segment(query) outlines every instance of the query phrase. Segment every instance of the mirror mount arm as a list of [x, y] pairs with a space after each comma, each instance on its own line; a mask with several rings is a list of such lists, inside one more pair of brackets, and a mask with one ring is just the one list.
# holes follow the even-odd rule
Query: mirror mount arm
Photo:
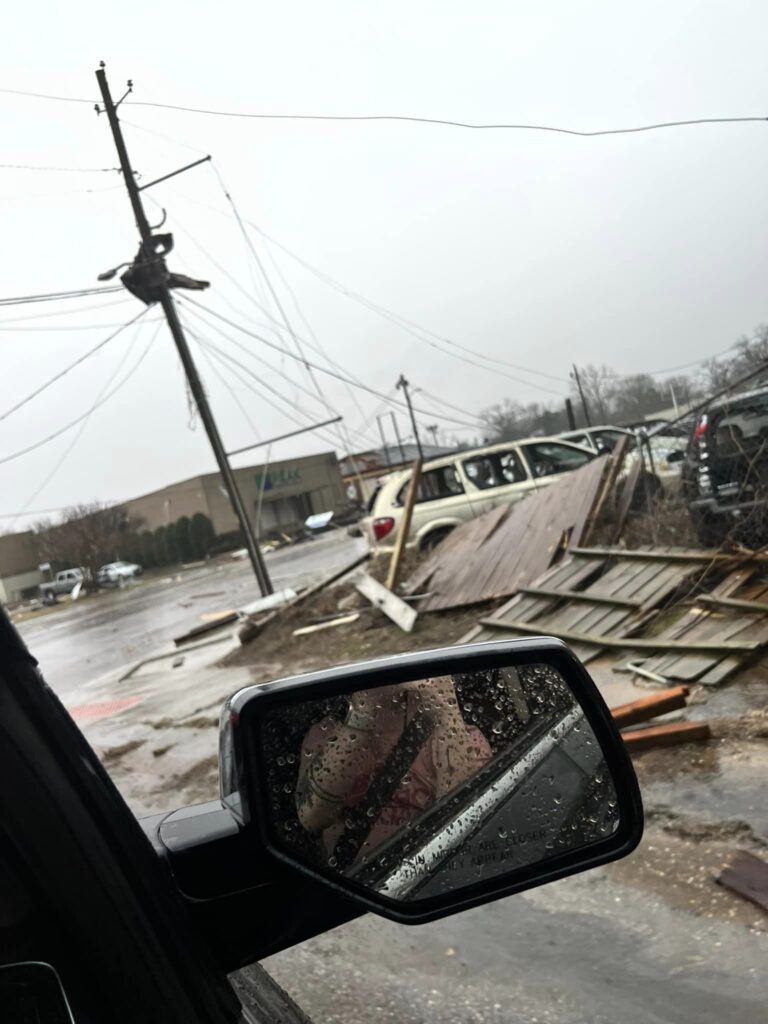
[[193, 920], [220, 968], [228, 973], [336, 927], [363, 914], [353, 904], [328, 891], [326, 887], [265, 855], [246, 834], [229, 809], [216, 800], [205, 804], [140, 819], [139, 823], [157, 855], [162, 859]]

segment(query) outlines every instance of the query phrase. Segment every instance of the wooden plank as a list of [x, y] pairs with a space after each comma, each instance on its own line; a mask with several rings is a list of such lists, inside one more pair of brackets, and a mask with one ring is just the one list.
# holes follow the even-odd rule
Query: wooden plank
[[322, 622], [316, 624], [298, 628], [293, 630], [292, 636], [297, 637], [311, 634], [355, 622], [360, 618], [360, 613], [356, 612], [341, 616]]
[[663, 562], [682, 561], [707, 563], [714, 562], [731, 562], [735, 561], [735, 556], [711, 551], [700, 551], [673, 549], [624, 549], [593, 547], [576, 547], [571, 549], [571, 554], [589, 557], [620, 557], [624, 559], [650, 560]]
[[357, 590], [375, 606], [379, 608], [405, 632], [411, 632], [418, 615], [417, 611], [411, 607], [371, 576], [366, 573], [355, 585]]
[[630, 435], [623, 435], [618, 441], [610, 455], [607, 468], [604, 472], [602, 485], [597, 498], [589, 512], [580, 543], [586, 545], [599, 522], [609, 498], [615, 493], [616, 481], [622, 465], [630, 439]]
[[708, 722], [683, 722], [645, 728], [622, 733], [622, 738], [630, 753], [637, 752], [655, 747], [662, 747], [691, 742], [703, 741], [711, 738], [711, 730]]
[[702, 594], [693, 599], [695, 603], [711, 605], [711, 606], [729, 609], [737, 609], [758, 614], [763, 614], [768, 613], [768, 603], [734, 598], [720, 597], [710, 594]]
[[768, 864], [754, 854], [741, 850], [734, 850], [729, 853], [720, 873], [716, 878], [716, 882], [768, 911]]
[[386, 587], [389, 591], [393, 591], [396, 585], [403, 554], [405, 549], [411, 524], [413, 511], [418, 493], [421, 477], [422, 459], [419, 457], [414, 461], [411, 476], [395, 546], [390, 562], [386, 583]]
[[643, 464], [641, 458], [636, 458], [632, 464], [623, 485], [617, 508], [616, 516], [611, 538], [613, 544], [617, 543], [623, 532], [626, 522], [643, 468]]
[[616, 598], [593, 593], [588, 591], [559, 590], [538, 586], [520, 587], [518, 592], [523, 594], [534, 595], [572, 601], [579, 601], [631, 608], [641, 607], [642, 602], [631, 599]]
[[[753, 652], [763, 647], [766, 641], [678, 641], [661, 638], [646, 638], [624, 637], [583, 633], [559, 629], [555, 635], [565, 640], [605, 647], [625, 649], [698, 651], [705, 652]], [[496, 630], [507, 630], [524, 633], [528, 635], [547, 635], [541, 623], [533, 623], [510, 620], [501, 621], [493, 618], [480, 619], [480, 624]]]
[[679, 686], [666, 689], [611, 709], [611, 715], [619, 728], [623, 728], [685, 707], [689, 690], [688, 686]]

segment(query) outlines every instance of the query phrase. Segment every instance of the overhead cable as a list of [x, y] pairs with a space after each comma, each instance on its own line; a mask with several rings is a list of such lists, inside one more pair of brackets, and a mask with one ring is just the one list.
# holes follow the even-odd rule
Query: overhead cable
[[47, 302], [75, 298], [81, 298], [86, 296], [124, 292], [123, 285], [115, 285], [115, 286], [87, 288], [69, 291], [45, 293], [33, 295], [10, 297], [0, 297], [0, 306], [24, 305], [39, 302]]
[[[159, 325], [152, 338], [139, 359], [125, 377], [109, 392], [96, 400], [85, 412], [53, 433], [15, 452], [0, 458], [0, 466], [38, 449], [62, 435], [83, 421], [88, 419], [93, 412], [107, 402], [113, 395], [118, 392], [136, 371], [148, 353], [159, 329]], [[117, 371], [115, 372], [106, 385], [109, 386]], [[118, 370], [124, 361], [125, 356], [119, 365]]]
[[[296, 361], [305, 362], [300, 357], [266, 338], [246, 328], [186, 295], [183, 300], [183, 304], [190, 304], [204, 311], [239, 331]], [[345, 383], [350, 383], [379, 398], [384, 399], [401, 408], [406, 408], [405, 403], [392, 399], [386, 398], [383, 393], [368, 385], [354, 381], [350, 378], [327, 368], [306, 360], [312, 368]], [[434, 417], [459, 425], [476, 429], [478, 423], [468, 423], [445, 415], [414, 408], [415, 411], [427, 416]]]
[[0, 415], [0, 422], [38, 396], [53, 384], [61, 379], [78, 366], [94, 355], [122, 333], [125, 329], [138, 321], [147, 311], [149, 307], [145, 307], [135, 317], [118, 327], [119, 328], [83, 354], [10, 408]]

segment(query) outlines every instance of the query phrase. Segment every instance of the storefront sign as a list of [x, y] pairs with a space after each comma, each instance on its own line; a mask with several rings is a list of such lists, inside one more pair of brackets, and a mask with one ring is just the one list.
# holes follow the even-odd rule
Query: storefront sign
[[261, 472], [256, 474], [255, 479], [257, 488], [263, 488], [265, 493], [273, 489], [287, 486], [301, 482], [301, 475], [299, 469], [295, 468], [284, 468], [267, 470], [266, 479]]

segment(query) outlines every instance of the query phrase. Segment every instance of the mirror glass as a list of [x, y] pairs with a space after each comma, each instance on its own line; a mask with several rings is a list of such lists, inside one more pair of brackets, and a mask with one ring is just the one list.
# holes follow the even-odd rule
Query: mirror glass
[[267, 784], [267, 807], [276, 846], [304, 860], [397, 901], [420, 900], [449, 893], [525, 868], [608, 837], [618, 826], [617, 798], [600, 746], [564, 678], [549, 664], [534, 664], [425, 679], [272, 709], [262, 721], [260, 741]]

